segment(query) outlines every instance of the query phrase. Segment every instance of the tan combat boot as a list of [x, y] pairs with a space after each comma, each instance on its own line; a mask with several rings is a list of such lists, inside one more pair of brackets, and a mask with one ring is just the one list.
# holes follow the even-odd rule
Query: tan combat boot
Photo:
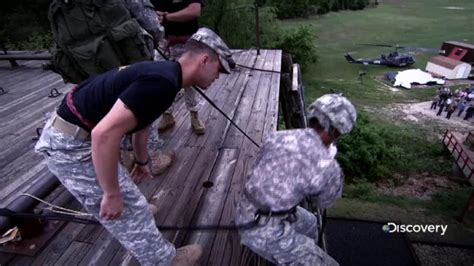
[[171, 266], [192, 266], [199, 265], [199, 261], [202, 255], [203, 251], [201, 246], [196, 244], [191, 244], [193, 245], [187, 245], [176, 249], [176, 255], [172, 262]]
[[160, 124], [159, 122], [158, 128], [158, 132], [162, 133], [168, 129], [172, 128], [175, 124], [176, 122], [174, 117], [172, 113], [163, 113], [161, 117]]
[[152, 162], [151, 171], [153, 175], [158, 175], [162, 173], [168, 168], [171, 166], [174, 161], [176, 156], [175, 155], [174, 151], [167, 151], [169, 152], [164, 152], [160, 153], [157, 157], [152, 159]]
[[191, 123], [192, 129], [195, 134], [200, 135], [204, 134], [205, 130], [205, 126], [204, 125], [200, 120], [198, 116], [198, 112], [191, 111], [190, 113], [191, 117]]

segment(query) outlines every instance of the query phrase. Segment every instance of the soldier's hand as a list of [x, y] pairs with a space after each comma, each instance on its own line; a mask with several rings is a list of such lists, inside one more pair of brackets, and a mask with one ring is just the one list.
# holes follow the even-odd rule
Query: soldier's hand
[[156, 13], [158, 17], [160, 23], [164, 23], [163, 22], [164, 17], [167, 15], [167, 12], [157, 11], [156, 12]]
[[134, 182], [138, 184], [142, 180], [146, 178], [152, 178], [152, 175], [148, 165], [141, 166], [137, 165], [136, 164], [131, 173], [132, 179]]
[[113, 195], [105, 193], [102, 198], [100, 209], [100, 217], [101, 217], [106, 220], [111, 220], [116, 219], [121, 217], [124, 208], [123, 201], [121, 194], [113, 194]]

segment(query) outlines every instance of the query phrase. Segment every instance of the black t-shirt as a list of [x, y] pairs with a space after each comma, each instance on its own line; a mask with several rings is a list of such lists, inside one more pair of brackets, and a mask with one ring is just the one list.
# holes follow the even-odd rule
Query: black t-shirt
[[[170, 107], [173, 102], [176, 95], [182, 86], [182, 75], [180, 63], [173, 61], [160, 61], [158, 62], [146, 61], [117, 69], [111, 70], [102, 74], [92, 77], [81, 83], [77, 89], [73, 94], [73, 102], [76, 108], [83, 118], [93, 124], [97, 124], [111, 109], [119, 97], [124, 103], [134, 114], [138, 122], [137, 127], [132, 131], [137, 131], [148, 126]], [[65, 96], [57, 111], [58, 115], [67, 121], [88, 130], [88, 127], [81, 122], [71, 111], [67, 105]]]
[[[178, 36], [185, 36], [194, 34], [199, 28], [198, 19], [193, 20], [184, 22], [172, 22], [168, 21], [164, 23], [165, 31], [166, 36], [171, 36], [169, 35]], [[154, 5], [155, 9], [159, 11], [171, 13], [179, 11], [187, 7], [192, 3], [198, 3], [203, 5], [203, 0], [151, 0], [152, 4]]]

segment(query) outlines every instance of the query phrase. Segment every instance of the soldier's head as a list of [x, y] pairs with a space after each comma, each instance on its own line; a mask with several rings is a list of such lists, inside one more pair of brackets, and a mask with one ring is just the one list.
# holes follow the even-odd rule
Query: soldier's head
[[326, 94], [317, 99], [307, 107], [307, 117], [310, 127], [314, 128], [320, 135], [325, 145], [328, 145], [336, 141], [341, 135], [350, 133], [356, 123], [357, 115], [356, 110], [352, 103], [346, 98], [338, 94]]
[[220, 72], [230, 74], [230, 68], [229, 64], [233, 64], [232, 55], [229, 48], [219, 36], [211, 30], [207, 28], [200, 28], [187, 42], [185, 46], [185, 52], [182, 56], [190, 59], [189, 61], [193, 63], [193, 70], [192, 81], [193, 85], [197, 85], [205, 89], [212, 84], [213, 81], [218, 78]]

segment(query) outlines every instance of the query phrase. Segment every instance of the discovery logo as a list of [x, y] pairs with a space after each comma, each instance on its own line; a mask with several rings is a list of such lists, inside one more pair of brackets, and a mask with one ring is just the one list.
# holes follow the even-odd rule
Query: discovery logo
[[448, 225], [417, 225], [419, 224], [414, 225], [408, 224], [410, 225], [401, 224], [399, 225], [395, 223], [391, 222], [388, 223], [382, 227], [383, 231], [389, 233], [405, 233], [403, 232], [412, 233], [439, 233], [442, 237], [446, 232]]

